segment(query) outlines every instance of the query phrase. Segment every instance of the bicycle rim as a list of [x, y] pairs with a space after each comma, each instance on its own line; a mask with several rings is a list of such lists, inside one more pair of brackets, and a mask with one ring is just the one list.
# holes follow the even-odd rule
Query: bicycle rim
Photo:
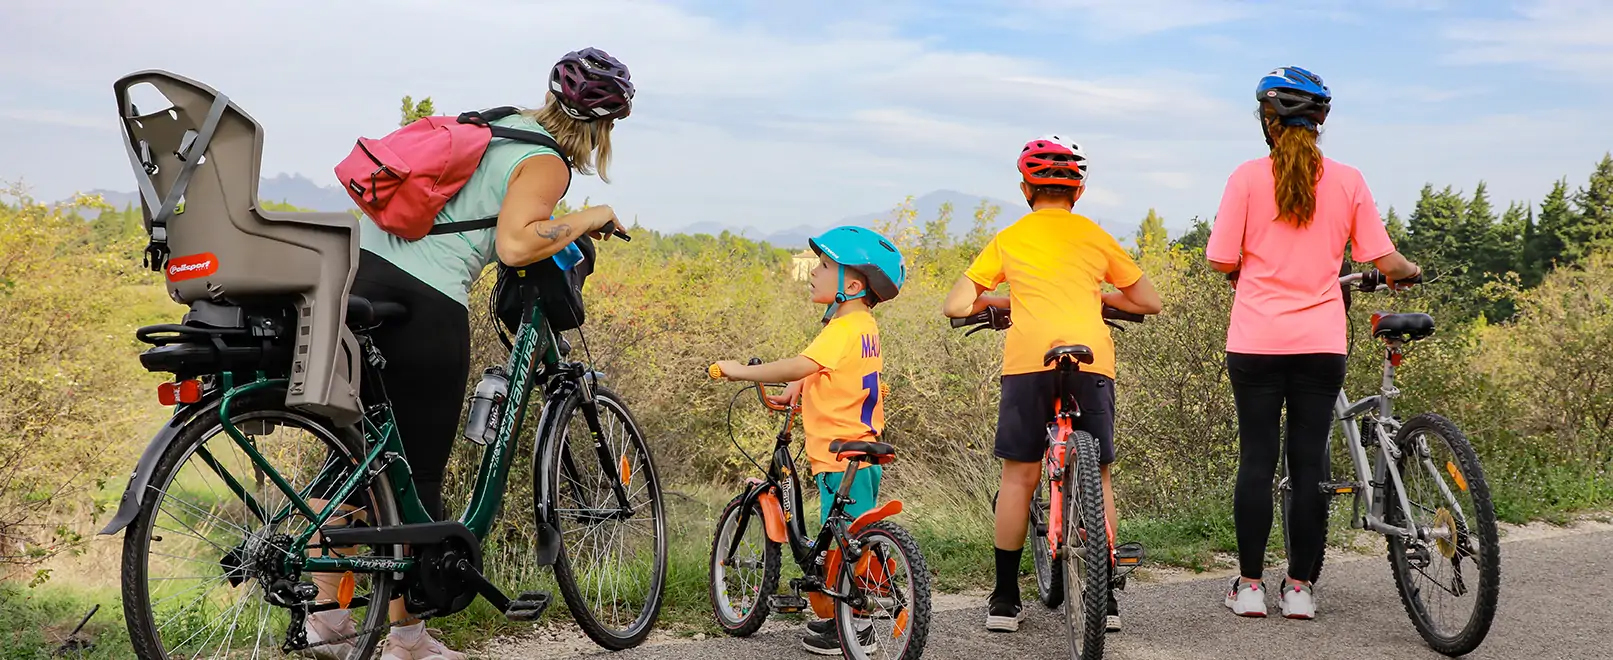
[[553, 518], [563, 542], [555, 568], [556, 580], [573, 618], [594, 643], [616, 651], [636, 646], [650, 634], [661, 607], [667, 570], [667, 536], [662, 494], [650, 449], [620, 398], [603, 387], [594, 386], [604, 442], [614, 456], [628, 495], [630, 514], [619, 517], [619, 505], [594, 448], [592, 434], [581, 411], [581, 394], [571, 396], [542, 440], [549, 448], [549, 458], [545, 463]]
[[1072, 435], [1067, 453], [1064, 489], [1066, 531], [1064, 554], [1065, 611], [1067, 626], [1067, 636], [1071, 657], [1083, 660], [1100, 660], [1103, 656], [1107, 603], [1111, 588], [1109, 546], [1104, 516], [1102, 487], [1098, 464], [1099, 455], [1095, 438], [1078, 430]]
[[1036, 580], [1039, 592], [1039, 602], [1051, 609], [1059, 607], [1064, 600], [1063, 564], [1054, 557], [1046, 533], [1051, 520], [1050, 509], [1052, 498], [1044, 493], [1051, 494], [1051, 483], [1043, 476], [1031, 500], [1026, 544], [1031, 547]]
[[[836, 590], [842, 593], [861, 592], [867, 600], [867, 606], [860, 609], [852, 607], [846, 600], [836, 600], [835, 609], [836, 628], [843, 650], [841, 656], [855, 660], [896, 660], [921, 657], [925, 646], [931, 610], [930, 595], [930, 575], [920, 548], [907, 530], [889, 521], [879, 521], [868, 525], [856, 534], [864, 557], [851, 565], [860, 571], [849, 570], [843, 565], [836, 580]], [[866, 626], [871, 632], [862, 634], [870, 639], [872, 648], [863, 646], [857, 632]]]
[[1403, 453], [1398, 465], [1412, 511], [1402, 512], [1397, 494], [1390, 491], [1390, 523], [1426, 530], [1431, 539], [1406, 542], [1397, 537], [1389, 537], [1389, 558], [1405, 610], [1422, 637], [1434, 650], [1449, 655], [1461, 655], [1476, 649], [1488, 633], [1498, 601], [1500, 548], [1494, 512], [1484, 474], [1470, 443], [1456, 426], [1440, 415], [1420, 414], [1407, 422], [1393, 440]]
[[[136, 652], [141, 658], [202, 658], [279, 655], [291, 619], [289, 611], [265, 601], [265, 586], [276, 578], [259, 567], [264, 562], [284, 555], [285, 536], [305, 530], [308, 520], [293, 512], [275, 523], [276, 512], [290, 512], [288, 499], [248, 458], [223, 430], [213, 410], [190, 421], [158, 461], [138, 515], [126, 531], [122, 570], [125, 616]], [[334, 434], [326, 423], [282, 407], [283, 391], [237, 401], [232, 419], [282, 476], [309, 499], [332, 491], [358, 459], [357, 441]], [[352, 608], [352, 627], [340, 626], [337, 634], [350, 635], [349, 646], [325, 648], [343, 658], [367, 658], [388, 627], [387, 602], [396, 590], [391, 574], [354, 574], [353, 595], [373, 604]], [[382, 479], [353, 494], [354, 510], [336, 514], [326, 525], [337, 526], [356, 521], [366, 524], [396, 524], [395, 507]], [[339, 589], [340, 576], [333, 573], [278, 577], [321, 586], [318, 601], [330, 603]], [[228, 474], [274, 523], [266, 525], [230, 487]], [[290, 442], [298, 430], [315, 442]], [[341, 554], [377, 554], [362, 547], [347, 550]]]
[[742, 493], [727, 505], [720, 516], [710, 555], [708, 589], [715, 619], [725, 632], [738, 637], [749, 636], [758, 630], [769, 614], [768, 597], [776, 591], [780, 572], [781, 546], [767, 538], [761, 508], [753, 503], [740, 542], [733, 555], [724, 560], [736, 535], [743, 510], [744, 498]]

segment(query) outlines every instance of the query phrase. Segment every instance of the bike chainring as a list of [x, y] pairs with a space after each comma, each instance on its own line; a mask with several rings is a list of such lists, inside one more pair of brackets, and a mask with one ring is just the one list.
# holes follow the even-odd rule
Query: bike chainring
[[455, 613], [467, 607], [475, 600], [477, 593], [472, 585], [461, 577], [453, 565], [466, 558], [475, 570], [482, 571], [482, 560], [480, 548], [468, 545], [459, 539], [451, 537], [436, 545], [414, 547], [413, 553], [417, 561], [405, 580], [404, 598], [408, 611], [423, 619], [427, 611], [439, 616]]

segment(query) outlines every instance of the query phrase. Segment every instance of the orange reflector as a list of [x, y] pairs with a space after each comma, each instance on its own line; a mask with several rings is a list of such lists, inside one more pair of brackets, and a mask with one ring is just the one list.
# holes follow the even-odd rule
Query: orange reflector
[[1465, 479], [1461, 474], [1456, 465], [1451, 461], [1447, 461], [1446, 468], [1448, 472], [1452, 477], [1459, 489], [1465, 493], [1468, 489], [1468, 485]]
[[337, 600], [342, 609], [348, 609], [353, 597], [355, 586], [354, 572], [348, 571], [343, 574], [338, 587]]
[[632, 473], [630, 464], [626, 455], [619, 458], [619, 473], [623, 487], [627, 488], [631, 486]]
[[909, 611], [905, 609], [897, 616], [891, 637], [900, 637], [904, 634], [909, 618]]

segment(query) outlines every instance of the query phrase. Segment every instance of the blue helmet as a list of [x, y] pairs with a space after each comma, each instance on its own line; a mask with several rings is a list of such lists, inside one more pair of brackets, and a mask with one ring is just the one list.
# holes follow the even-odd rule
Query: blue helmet
[[1280, 67], [1263, 76], [1257, 85], [1256, 96], [1258, 102], [1269, 105], [1286, 125], [1313, 128], [1324, 121], [1330, 109], [1331, 93], [1320, 77], [1300, 67]]
[[[877, 302], [887, 301], [897, 296], [905, 280], [905, 262], [902, 254], [895, 245], [875, 231], [855, 226], [843, 226], [833, 228], [808, 241], [812, 250], [840, 266], [839, 281], [835, 302], [825, 314], [826, 319], [840, 303], [867, 295]], [[867, 280], [868, 286], [863, 293], [848, 297], [843, 291], [846, 268], [856, 269]]]

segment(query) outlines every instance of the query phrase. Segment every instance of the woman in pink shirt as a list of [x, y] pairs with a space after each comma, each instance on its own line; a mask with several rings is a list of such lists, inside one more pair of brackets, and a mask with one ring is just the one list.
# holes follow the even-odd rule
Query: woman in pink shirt
[[1345, 378], [1347, 324], [1339, 278], [1347, 241], [1357, 262], [1371, 262], [1392, 281], [1414, 278], [1421, 270], [1396, 252], [1359, 170], [1324, 157], [1317, 145], [1318, 132], [1329, 111], [1330, 93], [1319, 77], [1298, 67], [1283, 67], [1268, 73], [1257, 85], [1259, 117], [1271, 154], [1241, 164], [1228, 180], [1206, 249], [1206, 258], [1219, 272], [1236, 273], [1236, 294], [1227, 337], [1227, 366], [1239, 417], [1240, 463], [1233, 503], [1242, 577], [1232, 580], [1224, 604], [1240, 616], [1266, 616], [1262, 583], [1263, 559], [1273, 515], [1273, 482], [1281, 441], [1280, 419], [1286, 401], [1289, 468], [1293, 486], [1289, 565], [1280, 600], [1284, 617], [1310, 619], [1316, 615], [1311, 583], [1325, 541], [1327, 508], [1318, 486], [1325, 477], [1325, 457], [1333, 404]]

